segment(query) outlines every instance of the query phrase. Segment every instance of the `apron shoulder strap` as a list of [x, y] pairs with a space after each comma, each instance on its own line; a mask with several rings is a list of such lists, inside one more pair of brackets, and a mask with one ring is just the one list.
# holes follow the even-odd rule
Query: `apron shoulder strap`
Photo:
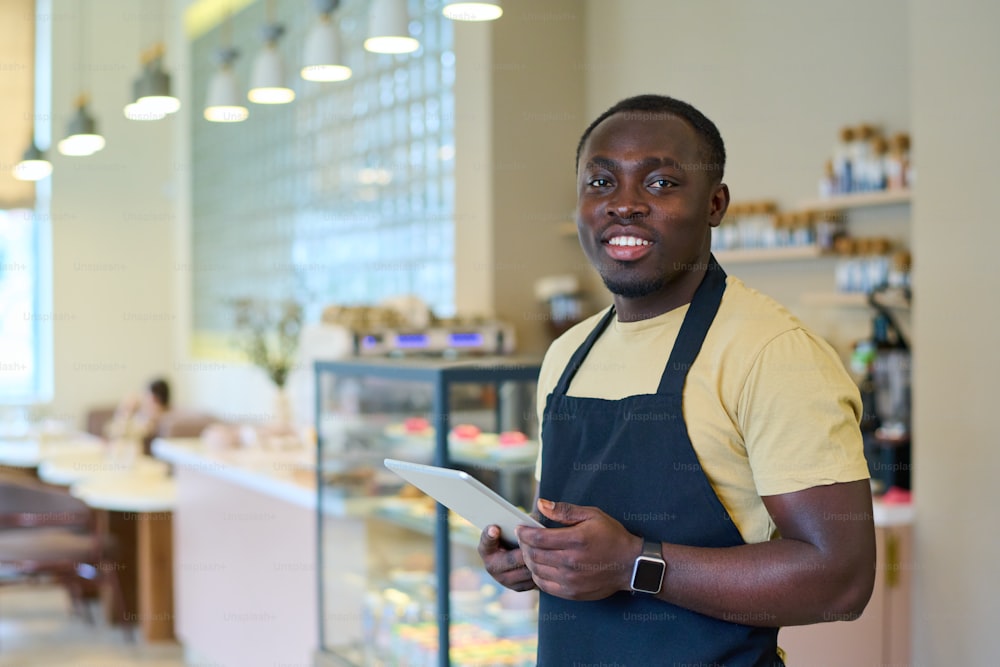
[[553, 392], [554, 395], [565, 395], [573, 378], [596, 341], [615, 317], [615, 309], [612, 305], [607, 312], [576, 351], [567, 364]]

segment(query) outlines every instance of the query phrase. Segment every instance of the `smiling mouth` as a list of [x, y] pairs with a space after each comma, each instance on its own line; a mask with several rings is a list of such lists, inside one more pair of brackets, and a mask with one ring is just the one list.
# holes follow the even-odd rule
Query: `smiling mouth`
[[608, 240], [606, 243], [611, 246], [625, 247], [644, 246], [649, 246], [653, 243], [647, 240], [632, 236], [617, 236]]

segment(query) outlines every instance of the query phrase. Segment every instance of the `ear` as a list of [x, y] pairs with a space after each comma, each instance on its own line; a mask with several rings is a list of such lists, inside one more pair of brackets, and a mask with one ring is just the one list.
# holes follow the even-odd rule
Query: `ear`
[[720, 183], [714, 188], [709, 201], [709, 216], [708, 220], [710, 227], [718, 227], [720, 224], [728, 208], [730, 201], [730, 195], [728, 186], [724, 183]]

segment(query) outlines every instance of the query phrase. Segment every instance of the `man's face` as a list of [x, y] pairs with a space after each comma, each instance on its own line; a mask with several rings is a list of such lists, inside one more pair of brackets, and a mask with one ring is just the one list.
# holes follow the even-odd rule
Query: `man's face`
[[719, 225], [728, 203], [728, 189], [719, 183], [716, 170], [705, 164], [705, 151], [698, 135], [682, 118], [664, 114], [641, 114], [643, 119], [630, 118], [628, 113], [617, 113], [598, 125], [584, 144], [579, 163], [577, 221], [579, 236], [585, 253], [612, 293], [624, 298], [648, 300], [652, 306], [661, 298], [669, 300], [670, 284], [708, 258], [710, 228]]

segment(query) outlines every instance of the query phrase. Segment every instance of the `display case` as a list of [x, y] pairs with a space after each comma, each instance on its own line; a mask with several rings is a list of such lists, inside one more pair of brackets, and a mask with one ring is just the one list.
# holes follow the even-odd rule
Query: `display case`
[[538, 592], [518, 593], [501, 588], [486, 574], [476, 550], [480, 531], [406, 484], [382, 465], [385, 457], [464, 469], [521, 507], [530, 507], [534, 494], [534, 471], [539, 439], [535, 400], [539, 360], [508, 357], [456, 359], [412, 358], [329, 361], [315, 363], [316, 398], [320, 644], [317, 665], [534, 665]]

